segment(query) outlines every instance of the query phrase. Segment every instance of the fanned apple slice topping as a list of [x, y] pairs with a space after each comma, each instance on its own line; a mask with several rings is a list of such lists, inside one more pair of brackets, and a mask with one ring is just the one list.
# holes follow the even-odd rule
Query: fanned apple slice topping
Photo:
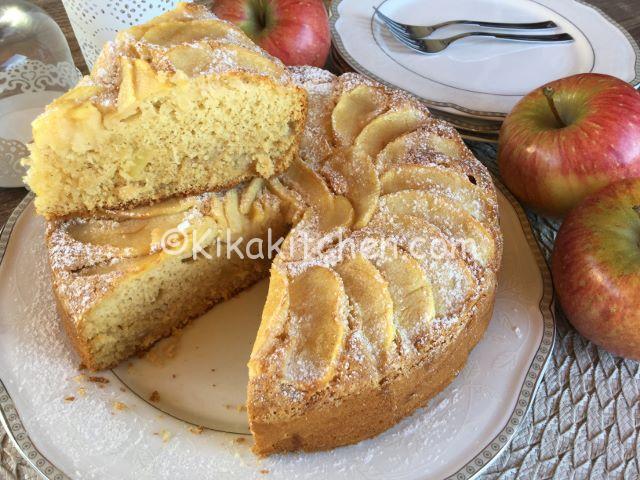
[[331, 121], [334, 135], [334, 140], [338, 146], [346, 146], [351, 145], [356, 137], [369, 122], [388, 108], [388, 97], [383, 88], [365, 85], [360, 85], [342, 94], [339, 99], [332, 113]]
[[378, 116], [365, 126], [355, 140], [353, 146], [353, 151], [355, 155], [365, 155], [375, 159], [379, 152], [391, 141], [400, 136], [417, 128], [424, 122], [427, 117], [426, 112], [410, 107], [391, 110]]
[[252, 42], [240, 31], [226, 23], [218, 20], [193, 20], [188, 22], [174, 21], [170, 21], [159, 23], [152, 25], [142, 34], [141, 39], [151, 44], [168, 47], [183, 44], [193, 43], [206, 39], [213, 40], [226, 39], [230, 38], [249, 47], [253, 48]]
[[184, 220], [185, 212], [172, 213], [174, 214], [163, 215], [147, 218], [136, 218], [119, 221], [111, 220], [91, 220], [71, 224], [68, 229], [68, 234], [77, 241], [98, 246], [110, 246], [129, 250], [135, 257], [150, 254], [153, 238], [177, 227]]
[[468, 149], [455, 129], [449, 124], [442, 120], [431, 118], [427, 124], [417, 132], [421, 143], [428, 148], [446, 155], [454, 159], [458, 159], [473, 158]]
[[333, 190], [345, 195], [353, 206], [355, 213], [354, 228], [359, 229], [366, 225], [375, 211], [380, 193], [380, 183], [371, 159], [366, 156], [353, 156], [351, 150], [343, 150], [333, 154], [326, 159], [321, 171], [325, 175]]
[[438, 121], [430, 118], [427, 125], [405, 134], [388, 143], [380, 152], [375, 160], [375, 165], [378, 172], [382, 173], [394, 166], [407, 163], [415, 163], [415, 161], [431, 161], [438, 164], [450, 164], [452, 160], [469, 158], [469, 153], [463, 142], [454, 138], [448, 128], [441, 132]]
[[189, 76], [194, 76], [215, 68], [228, 68], [227, 62], [231, 61], [235, 66], [262, 74], [271, 75], [281, 75], [284, 71], [282, 67], [259, 53], [241, 46], [227, 43], [203, 41], [195, 44], [183, 44], [172, 47], [164, 54], [171, 62], [176, 69], [182, 71]]
[[287, 318], [289, 313], [289, 291], [288, 280], [285, 273], [282, 272], [275, 266], [271, 268], [268, 294], [262, 314], [262, 318], [253, 347], [248, 366], [249, 368], [250, 376], [254, 376], [262, 372], [262, 361], [270, 352], [274, 347], [278, 337], [285, 331]]
[[357, 255], [338, 264], [335, 269], [342, 279], [347, 296], [351, 306], [351, 311], [369, 344], [374, 355], [388, 351], [394, 345], [395, 329], [393, 318], [394, 306], [390, 292], [391, 287], [374, 265], [361, 254]]
[[441, 167], [406, 164], [393, 167], [386, 171], [380, 178], [383, 195], [404, 190], [428, 190], [455, 200], [473, 217], [482, 222], [489, 220], [491, 209], [485, 199], [486, 194], [483, 189], [472, 183], [467, 176], [457, 172], [451, 168], [445, 169]]
[[427, 332], [435, 316], [435, 303], [431, 285], [418, 261], [402, 250], [398, 249], [391, 253], [379, 259], [375, 262], [384, 279], [388, 282], [390, 294], [393, 302], [394, 320], [399, 329], [405, 333], [409, 339]]
[[290, 309], [288, 335], [290, 343], [285, 369], [285, 378], [304, 390], [317, 390], [323, 388], [335, 375], [338, 359], [344, 347], [347, 328], [347, 300], [341, 279], [333, 270], [314, 265], [291, 280], [289, 289]]
[[245, 215], [249, 214], [251, 207], [254, 203], [259, 194], [262, 190], [264, 186], [264, 179], [260, 178], [254, 178], [244, 187], [242, 191], [240, 196], [239, 209], [242, 214]]
[[[433, 296], [436, 316], [445, 317], [457, 312], [473, 294], [477, 285], [473, 272], [467, 263], [439, 229], [422, 218], [413, 216], [403, 209], [397, 213], [391, 213], [385, 209], [381, 209], [374, 217], [367, 228], [373, 235], [377, 232], [392, 240], [419, 263], [425, 273], [430, 284]], [[382, 200], [389, 196], [382, 196]], [[385, 274], [381, 265], [381, 271]]]
[[492, 234], [477, 220], [464, 210], [461, 204], [444, 197], [424, 191], [412, 190], [405, 190], [380, 197], [380, 209], [395, 215], [406, 215], [423, 219], [439, 228], [459, 249], [483, 267], [489, 266], [495, 259], [495, 243]]
[[283, 183], [296, 191], [303, 198], [305, 202], [319, 214], [320, 223], [319, 227], [323, 232], [342, 227], [347, 228], [351, 227], [354, 217], [354, 212], [350, 202], [345, 197], [333, 195], [322, 178], [300, 160], [296, 159], [280, 178]]

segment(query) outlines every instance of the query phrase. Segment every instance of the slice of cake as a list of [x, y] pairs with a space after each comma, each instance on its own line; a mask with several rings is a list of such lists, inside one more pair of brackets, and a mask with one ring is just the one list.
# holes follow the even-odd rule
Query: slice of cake
[[63, 323], [84, 364], [93, 370], [108, 368], [137, 352], [144, 350], [191, 319], [204, 313], [216, 303], [226, 299], [267, 275], [270, 263], [269, 255], [253, 255], [264, 251], [270, 240], [273, 244], [289, 230], [290, 215], [284, 202], [269, 190], [263, 179], [258, 178], [227, 191], [169, 200], [136, 209], [103, 212], [100, 216], [50, 221], [46, 236], [54, 289]]
[[73, 89], [55, 101], [34, 121], [31, 154], [24, 162], [30, 167], [25, 180], [36, 194], [37, 212], [49, 218], [148, 204], [166, 198], [222, 189], [257, 176], [268, 177], [285, 170], [296, 155], [306, 114], [306, 93], [294, 83], [283, 64], [260, 49], [237, 27], [218, 19], [204, 7], [182, 3], [178, 8], [143, 25], [121, 32], [115, 41], [106, 45], [92, 72]]

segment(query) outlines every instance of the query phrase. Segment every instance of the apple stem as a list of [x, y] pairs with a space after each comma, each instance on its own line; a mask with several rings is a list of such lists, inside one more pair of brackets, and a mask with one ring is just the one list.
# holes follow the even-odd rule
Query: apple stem
[[543, 87], [543, 93], [547, 100], [549, 106], [557, 122], [561, 128], [566, 127], [566, 124], [562, 119], [556, 107], [554, 99], [554, 92], [553, 88], [549, 87]]

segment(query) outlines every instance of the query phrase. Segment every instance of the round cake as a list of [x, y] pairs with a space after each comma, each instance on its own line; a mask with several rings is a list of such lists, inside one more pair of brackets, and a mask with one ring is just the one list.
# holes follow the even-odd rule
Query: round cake
[[[249, 363], [247, 406], [255, 453], [263, 455], [286, 451], [327, 449], [360, 441], [380, 433], [414, 411], [451, 382], [486, 329], [492, 313], [502, 249], [496, 192], [487, 169], [473, 157], [453, 127], [432, 117], [422, 103], [406, 93], [386, 87], [357, 74], [335, 75], [310, 66], [288, 69], [287, 78], [306, 95], [307, 115], [297, 154], [285, 171], [264, 179], [260, 174], [229, 189], [173, 198], [135, 208], [93, 211], [89, 216], [49, 218], [46, 236], [55, 292], [64, 326], [86, 367], [105, 369], [146, 348], [216, 304], [270, 274], [269, 291]], [[276, 258], [244, 256], [255, 240], [283, 240]]]

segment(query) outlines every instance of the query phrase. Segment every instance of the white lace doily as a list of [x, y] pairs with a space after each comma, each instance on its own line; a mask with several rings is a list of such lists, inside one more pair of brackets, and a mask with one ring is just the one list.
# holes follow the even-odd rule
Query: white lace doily
[[11, 94], [26, 93], [34, 93], [49, 90], [53, 90], [64, 91], [74, 86], [79, 79], [80, 73], [73, 64], [66, 62], [59, 62], [55, 64], [47, 64], [41, 61], [33, 59], [27, 59], [4, 71], [0, 71], [0, 99]]
[[55, 64], [47, 64], [35, 59], [26, 59], [4, 71], [0, 71], [0, 187], [21, 187], [24, 170], [19, 161], [29, 153], [26, 145], [31, 139], [31, 122], [43, 111], [45, 106], [62, 93], [76, 84], [81, 75], [71, 62], [59, 62]]
[[104, 43], [113, 39], [118, 31], [146, 21], [172, 8], [177, 4], [179, 0], [62, 0], [87, 65], [90, 70]]

